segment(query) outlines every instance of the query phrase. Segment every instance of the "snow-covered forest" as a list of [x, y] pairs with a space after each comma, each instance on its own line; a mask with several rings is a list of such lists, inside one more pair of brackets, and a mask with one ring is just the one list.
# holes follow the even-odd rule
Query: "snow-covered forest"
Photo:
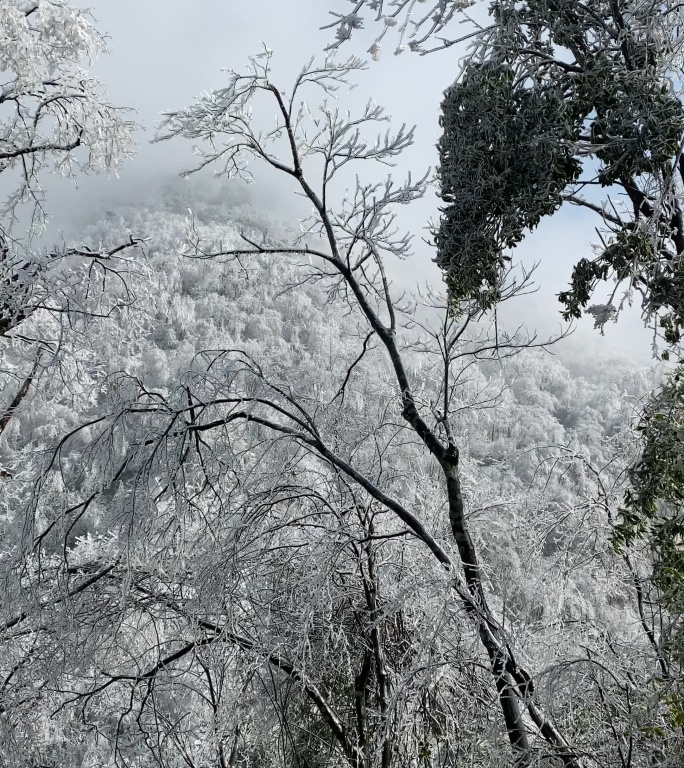
[[[166, 183], [156, 198], [100, 211], [73, 241], [50, 240], [50, 176], [109, 172], [134, 159], [135, 115], [110, 102], [104, 86], [85, 70], [106, 43], [86, 9], [65, 0], [0, 0], [0, 179], [9, 191], [0, 213], [0, 766], [8, 768], [409, 768], [650, 768], [684, 763], [684, 641], [683, 390], [680, 380], [684, 230], [682, 215], [684, 116], [680, 94], [684, 9], [670, 0], [498, 0], [484, 5], [458, 0], [331, 1], [330, 41], [290, 84], [272, 82], [269, 49], [224, 74], [225, 86], [159, 117], [156, 142], [193, 142], [198, 167], [217, 172]], [[407, 55], [448, 56], [462, 30], [470, 23], [460, 78], [444, 95], [436, 175], [403, 178], [386, 167], [414, 142], [410, 127], [394, 126], [374, 102], [356, 114], [345, 111], [345, 89], [365, 72], [355, 35], [372, 32], [369, 56], [377, 59], [386, 43]], [[594, 214], [596, 248], [579, 255], [552, 331], [509, 322], [534, 288], [535, 274], [520, 266], [515, 249], [541, 220], [572, 204]], [[444, 279], [429, 286], [397, 212], [431, 191], [443, 201], [429, 246]], [[288, 222], [255, 204], [243, 182], [255, 165], [285, 178], [308, 205], [309, 217]], [[601, 334], [633, 303], [654, 335], [652, 365], [600, 349]], [[586, 314], [596, 323], [597, 346], [575, 341], [571, 322]], [[392, 264], [415, 264], [415, 289], [395, 284]], [[489, 9], [486, 27], [474, 18]]]

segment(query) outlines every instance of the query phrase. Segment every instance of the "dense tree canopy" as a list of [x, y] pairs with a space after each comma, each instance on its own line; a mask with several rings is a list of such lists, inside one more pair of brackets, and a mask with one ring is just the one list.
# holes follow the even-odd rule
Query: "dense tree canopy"
[[[146, 268], [128, 280], [128, 290], [154, 300], [92, 321], [63, 345], [80, 364], [80, 376], [68, 387], [46, 383], [32, 391], [7, 432], [2, 465], [6, 475], [4, 542], [10, 557], [5, 573], [5, 675], [23, 659], [4, 686], [4, 737], [17, 757], [15, 764], [98, 763], [177, 765], [185, 753], [195, 764], [212, 763], [219, 748], [264, 765], [297, 760], [317, 763], [341, 744], [365, 744], [373, 764], [388, 749], [394, 760], [473, 760], [484, 765], [506, 760], [501, 730], [473, 635], [435, 560], [387, 510], [301, 449], [270, 436], [257, 422], [239, 429], [215, 425], [223, 402], [245, 386], [239, 402], [274, 394], [265, 377], [277, 376], [301, 402], [330, 404], [316, 414], [317, 427], [346, 459], [420, 515], [448, 552], [451, 536], [442, 512], [445, 499], [434, 466], [398, 424], [389, 368], [376, 349], [370, 348], [341, 395], [338, 389], [357, 353], [358, 328], [353, 318], [343, 319], [315, 285], [295, 289], [301, 270], [292, 258], [253, 257], [224, 264], [182, 256], [188, 225], [178, 201], [167, 211], [129, 214], [123, 223], [146, 240]], [[592, 683], [592, 652], [617, 673], [644, 680], [639, 729], [661, 729], [664, 714], [650, 704], [653, 655], [631, 598], [629, 568], [610, 553], [607, 511], [619, 496], [621, 473], [630, 455], [627, 428], [635, 411], [624, 391], [639, 397], [650, 385], [649, 377], [635, 378], [626, 361], [592, 383], [537, 352], [461, 368], [454, 428], [464, 436], [460, 463], [473, 532], [497, 612], [515, 634], [519, 653], [552, 676], [539, 694], [556, 712], [583, 748], [612, 761], [617, 747], [593, 721], [584, 726], [569, 691], [581, 678], [601, 715], [600, 692], [609, 680]], [[196, 191], [195, 228], [207, 248], [240, 243], [237, 227], [256, 236], [254, 219], [220, 224], [234, 209], [201, 204]], [[609, 691], [636, 756], [652, 754], [655, 737], [632, 729], [629, 712], [636, 689]], [[429, 399], [437, 381], [419, 338], [407, 362], [421, 395]], [[115, 241], [122, 224], [109, 218], [91, 232], [92, 242]], [[588, 648], [583, 672], [564, 665], [582, 643]], [[387, 702], [377, 699], [378, 673], [388, 676]], [[356, 708], [361, 684], [368, 687], [363, 719]], [[476, 339], [464, 338], [459, 353], [481, 348]], [[346, 742], [337, 737], [327, 706], [340, 722]], [[611, 662], [605, 655], [608, 646], [624, 647]], [[36, 680], [41, 695], [25, 695]]]

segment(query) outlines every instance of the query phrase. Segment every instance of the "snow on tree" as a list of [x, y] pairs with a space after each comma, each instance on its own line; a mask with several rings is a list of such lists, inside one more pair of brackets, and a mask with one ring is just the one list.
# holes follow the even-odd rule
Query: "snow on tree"
[[[330, 750], [354, 762], [357, 748], [379, 763], [384, 752], [412, 761], [456, 760], [464, 751], [481, 766], [508, 760], [491, 684], [482, 669], [487, 655], [476, 651], [477, 635], [434, 557], [389, 510], [309, 451], [263, 428], [256, 398], [273, 398], [277, 381], [285, 385], [283, 396], [315, 410], [316, 428], [335, 450], [383, 490], [411, 508], [447, 553], [452, 547], [439, 468], [401, 426], [391, 369], [375, 343], [354, 366], [365, 338], [357, 316], [340, 314], [340, 299], [330, 301], [310, 264], [286, 253], [210, 256], [243, 245], [238, 226], [216, 222], [216, 208], [209, 204], [206, 221], [170, 211], [127, 213], [124, 223], [147, 240], [149, 270], [132, 276], [128, 288], [149, 300], [108, 317], [90, 318], [88, 332], [69, 341], [83, 346], [81, 391], [98, 393], [94, 401], [42, 381], [14, 422], [13, 440], [4, 450], [15, 466], [44, 467], [40, 493], [31, 503], [34, 474], [13, 476], [3, 535], [8, 554], [3, 570], [7, 616], [2, 648], [3, 670], [22, 662], [3, 692], [7, 744], [38, 763], [76, 758], [105, 765], [114, 758], [175, 767], [183, 753], [197, 763], [231, 755], [275, 765], [296, 757], [319, 763]], [[579, 473], [587, 460], [616, 466], [600, 475], [607, 488], [618, 482], [624, 459], [602, 440], [620, 423], [621, 394], [583, 380], [572, 388], [566, 368], [531, 355], [455, 368], [453, 429], [463, 436], [461, 467], [471, 529], [491, 602], [529, 662], [546, 671], [541, 696], [585, 748], [611, 764], [617, 746], [602, 730], [576, 728], [571, 683], [582, 679], [595, 712], [602, 710], [589, 661], [579, 677], [567, 677], [565, 664], [581, 642], [596, 652], [595, 633], [608, 627], [625, 645], [610, 670], [638, 677], [648, 692], [648, 654], [620, 561], [609, 553], [605, 512], [601, 504], [585, 505], [599, 490], [591, 473]], [[611, 404], [598, 427], [596, 453], [585, 456], [561, 448], [574, 438], [555, 417], [555, 411], [586, 403], [599, 412], [603, 400]], [[425, 331], [404, 329], [401, 336], [412, 345], [402, 353], [420, 399], [434, 400], [440, 386]], [[106, 244], [116, 238], [119, 222], [108, 218], [91, 231], [92, 240]], [[234, 414], [254, 401], [248, 421], [216, 424], [235, 394]], [[480, 351], [483, 339], [463, 333], [454, 353]], [[602, 678], [601, 689], [618, 707], [626, 704], [620, 689]], [[525, 370], [530, 380], [516, 393], [509, 386]], [[38, 679], [42, 696], [25, 698], [23, 691]], [[181, 252], [189, 234], [202, 251]], [[648, 740], [636, 738], [635, 754], [647, 753]], [[557, 449], [538, 442], [547, 437], [556, 429]], [[552, 381], [557, 395], [551, 399], [540, 388]], [[33, 517], [25, 517], [21, 482]], [[644, 728], [659, 715], [651, 713], [638, 722]], [[626, 714], [619, 727], [631, 733]]]
[[[657, 562], [668, 565], [667, 589], [660, 599], [678, 606], [673, 586], [681, 581], [684, 565], [666, 530], [677, 531], [681, 516], [679, 479], [676, 471], [678, 441], [674, 440], [684, 407], [681, 388], [681, 340], [684, 321], [682, 274], [684, 235], [682, 212], [684, 111], [682, 107], [682, 4], [619, 0], [579, 3], [563, 0], [496, 0], [489, 4], [491, 22], [458, 39], [446, 37], [450, 17], [437, 13], [420, 41], [421, 52], [437, 51], [469, 38], [471, 47], [453, 85], [444, 94], [440, 143], [442, 215], [436, 234], [437, 257], [457, 311], [465, 298], [486, 310], [495, 306], [513, 249], [532, 228], [566, 202], [596, 213], [601, 226], [594, 256], [577, 260], [568, 289], [560, 294], [566, 320], [589, 313], [602, 333], [607, 322], [617, 320], [621, 309], [639, 298], [645, 323], [653, 329], [653, 352], [667, 360], [674, 355], [679, 363], [661, 390], [656, 390], [644, 414], [642, 453], [630, 470], [635, 487], [625, 496], [614, 544], [620, 548], [647, 535]], [[352, 15], [348, 22], [339, 17], [337, 47], [362, 23]], [[608, 282], [608, 299], [590, 304], [600, 284]], [[410, 14], [415, 6], [398, 2], [386, 6]], [[679, 723], [683, 707], [680, 691], [672, 719]], [[380, 16], [375, 20], [384, 36], [391, 33]], [[674, 631], [665, 625], [661, 638], [663, 644]], [[437, 38], [442, 44], [428, 49], [429, 39]]]
[[[495, 265], [495, 296], [432, 292], [426, 297], [397, 297], [387, 275], [386, 260], [410, 255], [410, 238], [395, 228], [396, 208], [424, 195], [428, 178], [378, 181], [349, 171], [390, 162], [413, 141], [411, 129], [369, 137], [387, 118], [373, 103], [356, 118], [335, 107], [329, 97], [363, 67], [360, 61], [309, 63], [286, 95], [270, 80], [270, 51], [252, 59], [245, 74], [229, 71], [227, 87], [202, 94], [190, 107], [167, 114], [159, 138], [186, 137], [196, 142], [201, 165], [244, 178], [254, 159], [287, 176], [313, 207], [299, 231], [267, 227], [242, 208], [228, 224], [211, 194], [186, 215], [183, 192], [158, 212], [140, 211], [100, 222], [82, 245], [58, 260], [69, 305], [40, 304], [15, 322], [22, 334], [66, 315], [72, 324], [55, 323], [62, 379], [42, 378], [26, 390], [3, 435], [0, 579], [4, 595], [0, 634], [0, 735], [9, 768], [29, 765], [236, 766], [510, 765], [617, 766], [677, 765], [682, 753], [681, 732], [660, 686], [674, 668], [660, 641], [668, 614], [659, 610], [648, 580], [648, 558], [635, 547], [615, 554], [609, 541], [632, 450], [622, 373], [598, 383], [577, 379], [531, 352], [555, 340], [504, 330], [486, 306], [525, 294], [530, 276], [517, 278], [507, 262]], [[124, 227], [146, 242], [148, 259], [94, 297], [76, 290], [92, 257], [105, 270]], [[421, 3], [358, 2], [383, 13], [384, 29]], [[252, 121], [252, 105], [262, 98], [276, 110], [276, 126], [260, 134]], [[508, 211], [503, 232], [514, 240], [541, 213]], [[437, 32], [463, 4], [439, 1], [429, 29]], [[554, 173], [542, 180], [547, 195], [561, 187]], [[503, 101], [515, 96], [515, 81], [506, 81]], [[323, 97], [314, 109], [306, 104], [307, 91]], [[505, 114], [516, 122], [526, 98]], [[340, 38], [359, 25], [351, 15]], [[515, 206], [510, 188], [501, 205]]]
[[39, 216], [44, 214], [40, 177], [48, 171], [71, 177], [76, 173], [105, 170], [114, 172], [121, 161], [133, 153], [133, 124], [127, 117], [127, 111], [110, 105], [104, 87], [81, 66], [83, 60], [91, 61], [106, 50], [103, 36], [94, 28], [87, 11], [62, 0], [3, 0], [0, 4], [0, 70], [3, 74], [0, 95], [0, 173], [16, 172], [21, 178], [0, 212], [4, 217], [24, 201], [33, 204]]
[[[30, 246], [34, 235], [43, 227], [46, 211], [41, 179], [50, 172], [74, 178], [77, 173], [113, 171], [133, 152], [133, 125], [126, 112], [111, 105], [101, 84], [80, 66], [106, 50], [103, 38], [92, 25], [88, 12], [60, 0], [1, 0], [0, 5], [0, 171], [12, 192], [0, 208], [0, 336], [5, 392], [10, 393], [3, 403], [0, 430], [1, 435], [37, 377], [47, 370], [64, 374], [68, 364], [61, 354], [65, 319], [72, 321], [87, 314], [114, 310], [106, 295], [109, 282], [125, 281], [130, 262], [130, 250], [139, 243], [129, 234], [107, 249], [58, 246], [40, 251]], [[24, 236], [17, 232], [17, 218], [21, 205], [27, 204], [32, 213]]]

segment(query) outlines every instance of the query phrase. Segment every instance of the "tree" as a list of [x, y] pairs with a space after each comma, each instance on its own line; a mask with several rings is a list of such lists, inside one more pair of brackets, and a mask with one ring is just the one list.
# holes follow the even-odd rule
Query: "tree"
[[[5, 429], [39, 371], [59, 359], [59, 331], [46, 317], [59, 321], [62, 315], [74, 316], [88, 312], [111, 311], [112, 307], [101, 304], [76, 285], [124, 278], [126, 250], [137, 244], [132, 237], [108, 250], [54, 247], [43, 253], [31, 248], [31, 240], [44, 224], [46, 215], [41, 179], [48, 172], [75, 178], [75, 172], [114, 171], [133, 150], [133, 123], [127, 119], [127, 111], [110, 105], [100, 83], [80, 67], [80, 63], [106, 50], [103, 39], [91, 23], [87, 12], [60, 0], [3, 0], [0, 4], [0, 67], [5, 78], [0, 91], [0, 171], [6, 180], [18, 176], [18, 182], [0, 210], [0, 337], [6, 342], [5, 349], [16, 343], [27, 345], [20, 356], [27, 365], [9, 368], [8, 375], [21, 381], [0, 418], [0, 435]], [[18, 209], [24, 203], [32, 209], [25, 244], [16, 232]], [[26, 322], [35, 314], [44, 322], [42, 330], [34, 323], [30, 329]], [[14, 363], [14, 354], [4, 360]]]
[[[108, 317], [95, 317], [70, 340], [72, 356], [82, 362], [76, 392], [40, 380], [16, 418], [1, 463], [19, 469], [4, 486], [2, 527], [4, 610], [0, 654], [3, 743], [11, 744], [14, 765], [75, 763], [161, 765], [199, 764], [254, 760], [266, 765], [338, 763], [362, 744], [364, 761], [379, 765], [386, 753], [394, 763], [510, 764], [486, 652], [438, 560], [391, 512], [305, 447], [248, 420], [217, 424], [232, 398], [271, 397], [278, 382], [311, 412], [321, 436], [358, 470], [416, 514], [448, 554], [455, 558], [439, 467], [402, 424], [388, 360], [373, 339], [357, 362], [367, 335], [341, 299], [331, 301], [308, 259], [292, 254], [214, 255], [262, 238], [252, 217], [221, 226], [219, 204], [232, 196], [219, 189], [187, 219], [185, 198], [165, 203], [162, 213], [136, 209], [120, 221], [109, 216], [90, 235], [107, 248], [124, 225], [146, 239], [149, 269], [130, 276], [129, 289], [146, 299]], [[572, 380], [566, 368], [542, 355], [489, 360], [487, 326], [464, 331], [455, 349], [452, 427], [461, 440], [459, 461], [470, 527], [491, 605], [535, 676], [539, 699], [579, 749], [600, 764], [646, 764], [658, 750], [675, 753], [676, 739], [652, 697], [654, 652], [641, 628], [625, 568], [609, 549], [603, 498], [586, 463], [599, 467], [612, 510], [630, 443], [623, 430], [630, 406], [623, 389], [638, 396], [648, 384], [630, 385], [631, 368], [611, 365], [609, 381]], [[404, 327], [397, 332], [414, 389], [428, 405], [439, 385], [439, 326], [434, 336]], [[375, 647], [379, 647], [390, 693], [380, 698]], [[590, 406], [594, 425], [573, 411]], [[534, 755], [546, 754], [538, 738]], [[645, 620], [652, 620], [646, 592]]]
[[[502, 330], [478, 294], [396, 298], [385, 270], [386, 259], [409, 254], [409, 238], [394, 230], [394, 208], [424, 194], [426, 181], [354, 182], [343, 204], [335, 196], [351, 165], [389, 162], [413, 140], [410, 130], [368, 141], [365, 133], [385, 116], [372, 104], [356, 119], [324, 102], [312, 112], [300, 98], [313, 86], [329, 94], [363, 66], [357, 60], [306, 66], [287, 97], [271, 82], [266, 52], [244, 74], [230, 73], [227, 88], [203, 95], [188, 109], [168, 114], [159, 140], [183, 135], [201, 143], [202, 163], [241, 176], [253, 158], [288, 176], [314, 209], [301, 234], [268, 234], [249, 224], [239, 232], [168, 215], [136, 218], [130, 229], [147, 238], [156, 271], [138, 277], [147, 301], [87, 319], [82, 398], [43, 388], [15, 425], [54, 412], [48, 438], [6, 446], [19, 471], [4, 497], [2, 576], [7, 616], [2, 625], [2, 726], [13, 764], [221, 765], [446, 765], [534, 764], [640, 766], [677, 758], [682, 736], [652, 700], [653, 673], [660, 654], [639, 570], [609, 553], [606, 534], [627, 451], [560, 423], [580, 395], [538, 391], [535, 381], [559, 375], [529, 361], [527, 381], [508, 358], [548, 341]], [[605, 414], [620, 413], [621, 392], [587, 398], [596, 425], [615, 426]], [[279, 124], [260, 135], [252, 122], [251, 104], [264, 97], [275, 106]], [[525, 292], [530, 282], [497, 275], [496, 303]], [[115, 247], [103, 224], [92, 236], [106, 251]], [[597, 585], [608, 587], [606, 601], [590, 604]], [[538, 445], [540, 425], [559, 445]], [[469, 429], [482, 439], [479, 449], [468, 440]], [[631, 593], [620, 581], [634, 575]]]
[[[590, 312], [601, 329], [639, 295], [645, 322], [654, 329], [654, 353], [680, 358], [661, 389], [655, 390], [642, 418], [643, 450], [631, 469], [632, 485], [616, 523], [615, 546], [623, 547], [646, 535], [655, 553], [655, 582], [662, 590], [660, 601], [678, 615], [683, 564], [677, 541], [681, 515], [682, 478], [677, 470], [681, 441], [678, 435], [684, 407], [681, 385], [681, 342], [684, 319], [682, 280], [684, 257], [684, 226], [682, 217], [684, 112], [681, 95], [681, 4], [615, 0], [580, 4], [558, 0], [525, 2], [494, 2], [490, 4], [491, 25], [474, 34], [472, 47], [457, 81], [447, 90], [442, 107], [443, 134], [440, 141], [442, 216], [436, 235], [437, 259], [457, 308], [459, 299], [471, 297], [485, 310], [497, 303], [501, 277], [508, 268], [509, 253], [538, 222], [566, 202], [595, 212], [602, 219], [595, 259], [581, 258], [573, 269], [571, 286], [559, 295], [567, 319]], [[360, 24], [364, 3], [357, 4], [354, 18], [337, 20], [339, 42]], [[613, 281], [608, 300], [588, 306], [599, 284]], [[427, 35], [443, 30], [448, 19], [442, 4]], [[415, 26], [413, 49], [427, 40]], [[458, 41], [442, 39], [445, 48]], [[397, 4], [396, 15], [408, 6]], [[459, 9], [450, 5], [451, 17]]]
[[[105, 249], [97, 244], [86, 247], [55, 246], [41, 251], [34, 247], [34, 235], [42, 229], [46, 218], [42, 181], [47, 172], [75, 178], [76, 172], [111, 171], [133, 151], [133, 126], [125, 111], [111, 106], [101, 85], [81, 67], [81, 63], [105, 50], [104, 42], [85, 11], [60, 0], [19, 1], [0, 1], [0, 68], [4, 74], [0, 92], [0, 171], [10, 193], [0, 210], [0, 351], [3, 400], [0, 421], [2, 441], [3, 525], [7, 533], [4, 554], [8, 556], [22, 536], [10, 535], [13, 517], [19, 513], [35, 479], [36, 464], [25, 465], [15, 449], [20, 425], [31, 399], [35, 417], [40, 410], [33, 399], [38, 383], [45, 392], [59, 388], [65, 398], [80, 396], [87, 404], [92, 394], [77, 390], [84, 357], [73, 356], [74, 340], [94, 318], [110, 315], [130, 304], [133, 295], [118, 290], [113, 302], [109, 284], [125, 287], [132, 261], [129, 251], [139, 244], [131, 235]], [[57, 412], [53, 412], [30, 437], [38, 442], [57, 427]], [[5, 689], [24, 662], [33, 659], [31, 652], [4, 680]], [[2, 740], [3, 762], [13, 739]], [[5, 595], [7, 610], [13, 604], [11, 588]], [[27, 205], [29, 212], [28, 224], [21, 216], [21, 207]]]
[[127, 111], [109, 104], [101, 84], [80, 67], [84, 59], [91, 60], [106, 50], [104, 39], [91, 23], [88, 12], [61, 0], [3, 0], [0, 6], [0, 35], [3, 42], [0, 63], [4, 76], [0, 101], [0, 172], [18, 171], [20, 180], [0, 212], [2, 216], [12, 213], [20, 202], [32, 203], [39, 224], [44, 214], [40, 178], [44, 172], [53, 172], [73, 178], [75, 172], [114, 171], [133, 150], [133, 123], [127, 119]]
[[[225, 401], [233, 401], [235, 410], [217, 420], [220, 425], [242, 420], [257, 423], [295, 441], [356, 483], [377, 502], [393, 512], [452, 575], [455, 592], [474, 624], [486, 653], [508, 735], [517, 761], [527, 765], [532, 758], [526, 716], [531, 720], [552, 753], [566, 765], [580, 765], [580, 756], [539, 707], [532, 676], [515, 656], [508, 637], [490, 606], [478, 557], [467, 522], [459, 473], [459, 449], [450, 423], [456, 387], [451, 364], [463, 355], [454, 350], [464, 331], [486, 307], [468, 295], [453, 320], [446, 319], [436, 339], [444, 361], [437, 389], [424, 405], [414, 392], [398, 342], [400, 313], [385, 275], [382, 252], [399, 256], [407, 250], [405, 239], [391, 239], [391, 206], [422, 195], [422, 183], [409, 182], [396, 189], [392, 183], [365, 187], [359, 180], [344, 212], [332, 214], [326, 204], [333, 178], [352, 160], [390, 159], [411, 140], [403, 131], [371, 146], [361, 138], [360, 127], [381, 117], [379, 109], [369, 107], [360, 120], [344, 120], [324, 102], [313, 120], [314, 139], [306, 139], [305, 126], [306, 107], [298, 105], [299, 92], [311, 82], [324, 88], [341, 83], [361, 64], [357, 61], [303, 69], [290, 96], [285, 96], [269, 81], [268, 54], [263, 62], [253, 58], [249, 75], [232, 75], [228, 87], [199, 98], [191, 108], [168, 115], [161, 138], [180, 135], [195, 139], [213, 139], [201, 165], [219, 162], [221, 173], [242, 174], [247, 158], [256, 157], [294, 180], [315, 209], [306, 231], [324, 236], [325, 248], [314, 247], [295, 239], [289, 246], [248, 241], [246, 249], [223, 249], [222, 255], [240, 256], [250, 253], [300, 253], [318, 258], [321, 278], [329, 280], [368, 325], [368, 338], [378, 338], [391, 363], [402, 418], [432, 457], [441, 472], [461, 572], [458, 576], [451, 556], [401, 500], [390, 495], [326, 443], [313, 417], [297, 397], [269, 381], [254, 362], [241, 363], [266, 388], [263, 395], [248, 399], [255, 404], [244, 409], [245, 395], [237, 392]], [[261, 92], [275, 100], [280, 117], [276, 128], [263, 137], [254, 133], [245, 118], [250, 101]], [[303, 167], [310, 157], [320, 157], [324, 173], [320, 190], [313, 188]], [[494, 355], [527, 345], [525, 341], [506, 337], [490, 343], [489, 349]], [[281, 137], [289, 150], [287, 160], [268, 147]], [[518, 292], [519, 286], [509, 284], [507, 296]], [[485, 354], [488, 345], [472, 350], [475, 355]]]
[[[597, 259], [579, 261], [574, 270], [571, 289], [560, 295], [567, 317], [579, 317], [600, 281], [616, 280], [608, 302], [591, 310], [601, 326], [636, 292], [641, 295], [645, 319], [661, 331], [667, 344], [677, 345], [682, 325], [679, 266], [684, 248], [680, 201], [683, 172], [680, 161], [684, 117], [678, 87], [681, 74], [680, 4], [607, 0], [579, 6], [563, 0], [520, 2], [496, 0], [489, 5], [492, 24], [471, 34], [471, 48], [455, 84], [448, 89], [442, 107], [443, 136], [440, 141], [440, 193], [446, 205], [436, 235], [437, 259], [455, 300], [473, 295], [486, 308], [495, 302], [506, 255], [538, 222], [567, 202], [596, 212], [604, 227]], [[382, 15], [385, 4], [359, 2], [350, 16], [337, 15], [338, 44], [347, 40], [346, 32], [364, 24], [360, 14], [366, 6], [378, 12], [377, 22], [384, 21], [378, 41], [396, 25], [392, 21], [401, 17], [400, 32], [421, 45], [441, 31], [471, 3], [437, 3], [425, 35], [418, 40], [422, 22], [407, 18], [416, 11], [410, 3], [393, 3], [391, 15]], [[597, 187], [608, 192], [603, 201], [591, 192]], [[621, 286], [626, 290], [622, 302], [613, 303]], [[445, 48], [460, 41], [442, 38]]]

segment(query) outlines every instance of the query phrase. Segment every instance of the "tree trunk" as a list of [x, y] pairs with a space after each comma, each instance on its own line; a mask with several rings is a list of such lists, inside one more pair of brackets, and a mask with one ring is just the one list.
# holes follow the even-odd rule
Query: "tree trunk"
[[450, 522], [453, 535], [457, 545], [467, 586], [474, 602], [468, 608], [475, 621], [480, 637], [489, 657], [491, 671], [494, 678], [501, 708], [509, 738], [515, 757], [515, 765], [521, 767], [530, 765], [530, 748], [527, 730], [523, 720], [516, 683], [506, 669], [506, 643], [498, 640], [492, 633], [492, 627], [495, 623], [483, 589], [480, 569], [474, 545], [466, 524], [460, 481], [456, 459], [445, 458], [441, 464], [446, 478]]

